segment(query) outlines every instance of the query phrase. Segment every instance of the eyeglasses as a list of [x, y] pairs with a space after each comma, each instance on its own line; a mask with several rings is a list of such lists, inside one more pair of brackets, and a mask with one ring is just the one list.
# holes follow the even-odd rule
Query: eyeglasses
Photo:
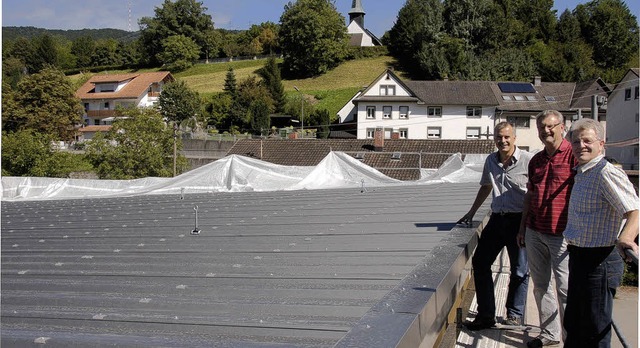
[[550, 125], [539, 125], [537, 128], [540, 130], [551, 130], [558, 126], [559, 125], [563, 123], [556, 123], [558, 124]]

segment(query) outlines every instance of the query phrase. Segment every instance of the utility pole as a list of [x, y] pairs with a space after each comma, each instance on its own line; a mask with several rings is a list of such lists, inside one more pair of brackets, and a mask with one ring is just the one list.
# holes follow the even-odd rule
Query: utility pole
[[304, 137], [304, 98], [302, 93], [298, 88], [297, 86], [294, 86], [294, 89], [300, 93], [301, 101], [301, 136]]

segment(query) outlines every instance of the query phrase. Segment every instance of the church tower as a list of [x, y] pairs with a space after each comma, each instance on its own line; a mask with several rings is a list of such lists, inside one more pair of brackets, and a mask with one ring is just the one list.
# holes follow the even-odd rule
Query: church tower
[[361, 0], [353, 0], [352, 3], [352, 7], [350, 11], [348, 12], [350, 21], [351, 22], [355, 21], [357, 23], [363, 28], [365, 28], [364, 25], [364, 19], [365, 13], [361, 3]]

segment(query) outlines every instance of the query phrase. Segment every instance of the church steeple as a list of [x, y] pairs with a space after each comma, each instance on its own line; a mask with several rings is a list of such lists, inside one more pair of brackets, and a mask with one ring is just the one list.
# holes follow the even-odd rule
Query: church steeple
[[352, 3], [352, 7], [348, 14], [349, 14], [350, 22], [355, 21], [363, 28], [364, 28], [364, 19], [365, 13], [361, 3], [361, 0], [353, 0]]

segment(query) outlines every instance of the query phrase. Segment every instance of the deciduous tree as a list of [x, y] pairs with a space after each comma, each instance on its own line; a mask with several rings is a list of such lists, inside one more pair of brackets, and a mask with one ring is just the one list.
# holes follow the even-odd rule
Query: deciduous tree
[[[146, 177], [170, 177], [173, 173], [173, 153], [174, 141], [177, 141], [176, 148], [181, 150], [182, 144], [179, 137], [174, 140], [173, 129], [164, 122], [159, 112], [152, 108], [119, 110], [121, 114], [129, 117], [115, 120], [113, 126], [106, 135], [96, 135], [87, 146], [86, 155], [95, 168], [99, 177], [103, 179], [130, 179]], [[186, 159], [181, 155], [177, 156], [177, 167], [179, 173], [186, 167]]]
[[72, 141], [76, 132], [74, 126], [81, 123], [83, 111], [80, 101], [75, 95], [75, 89], [72, 83], [61, 71], [51, 68], [46, 68], [38, 73], [27, 76], [18, 83], [12, 97], [12, 102], [9, 110], [3, 110], [2, 116], [4, 129], [12, 131], [24, 129], [31, 129], [39, 133], [50, 134], [55, 140]]
[[175, 0], [177, 1], [164, 0], [163, 4], [155, 9], [155, 17], [143, 17], [139, 22], [141, 29], [141, 35], [140, 40], [141, 44], [144, 49], [149, 64], [156, 65], [160, 63], [158, 54], [164, 51], [163, 43], [165, 39], [177, 35], [183, 35], [193, 40], [199, 48], [202, 56], [205, 57], [207, 47], [210, 48], [208, 40], [214, 28], [214, 24], [210, 15], [206, 14], [207, 8], [203, 6], [203, 3], [195, 0]]
[[199, 94], [188, 87], [184, 81], [175, 81], [164, 86], [162, 91], [158, 100], [158, 105], [161, 115], [169, 122], [174, 122], [179, 124], [186, 120], [194, 117], [201, 112], [201, 100]]
[[163, 51], [158, 54], [158, 60], [165, 65], [169, 69], [175, 71], [182, 71], [192, 66], [194, 61], [198, 60], [200, 48], [192, 39], [182, 35], [173, 35], [163, 40], [162, 45]]
[[594, 0], [584, 4], [578, 5], [575, 10], [576, 15], [580, 24], [582, 35], [587, 43], [593, 47], [593, 55], [596, 65], [603, 70], [602, 77], [608, 77], [610, 81], [618, 81], [630, 66], [626, 66], [633, 58], [637, 59], [639, 46], [639, 35], [637, 19], [630, 11], [626, 4], [620, 0]]
[[344, 17], [337, 11], [334, 2], [330, 0], [299, 0], [294, 3], [288, 2], [280, 19], [280, 27], [279, 38], [284, 57], [284, 70], [286, 74], [298, 77], [308, 77], [320, 75], [332, 69], [342, 61], [347, 54], [348, 39]]

